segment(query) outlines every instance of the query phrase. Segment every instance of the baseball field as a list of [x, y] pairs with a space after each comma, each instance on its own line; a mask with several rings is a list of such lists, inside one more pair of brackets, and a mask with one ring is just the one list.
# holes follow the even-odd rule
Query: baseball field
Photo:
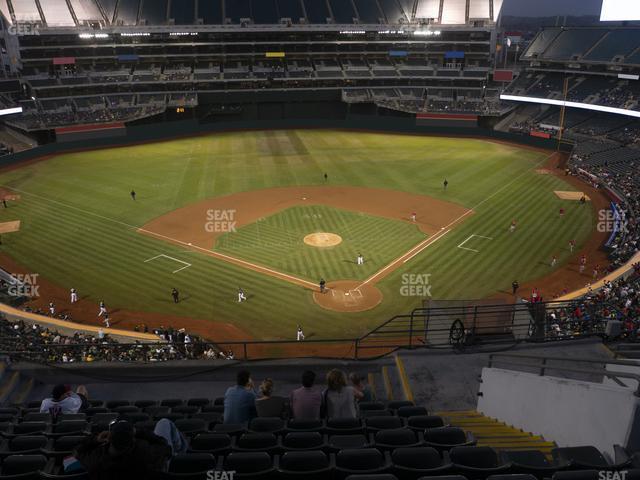
[[[97, 303], [103, 299], [111, 313], [111, 326], [129, 328], [137, 321], [153, 326], [172, 324], [212, 338], [228, 335], [257, 339], [295, 338], [297, 324], [302, 326], [307, 338], [352, 337], [363, 333], [395, 314], [407, 312], [429, 299], [468, 299], [510, 294], [512, 280], [550, 288], [545, 279], [564, 269], [571, 274], [561, 281], [574, 288], [590, 281], [577, 273], [577, 256], [592, 238], [597, 223], [593, 203], [576, 201], [582, 195], [560, 195], [556, 192], [580, 192], [579, 186], [552, 172], [550, 153], [482, 140], [328, 130], [285, 130], [220, 133], [171, 141], [59, 155], [0, 173], [0, 186], [9, 206], [0, 210], [0, 222], [20, 221], [19, 231], [2, 235], [0, 264], [7, 269], [37, 274], [42, 287], [34, 305], [45, 306], [51, 300], [78, 322], [99, 324]], [[80, 305], [67, 305], [67, 291], [73, 287], [80, 293]], [[318, 290], [319, 279], [325, 279], [328, 289], [321, 295]], [[180, 291], [180, 303], [173, 303], [171, 288]], [[242, 288], [248, 300], [238, 303], [238, 288]], [[577, 242], [571, 253], [569, 240]], [[508, 230], [515, 219], [515, 232]]]

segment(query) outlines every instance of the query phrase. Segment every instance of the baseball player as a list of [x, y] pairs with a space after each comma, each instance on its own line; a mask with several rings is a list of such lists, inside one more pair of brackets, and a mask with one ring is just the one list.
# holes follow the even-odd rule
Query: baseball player
[[243, 289], [239, 287], [238, 290], [238, 303], [242, 303], [240, 302], [245, 301], [248, 299], [246, 297]]
[[411, 219], [414, 224], [416, 221], [416, 214], [414, 211], [411, 215]]
[[55, 317], [55, 306], [53, 302], [50, 302], [49, 305], [48, 309], [49, 311], [49, 315], [53, 317], [54, 315]]
[[565, 209], [564, 208], [560, 208], [559, 211], [560, 218], [561, 217], [563, 217], [565, 213]]
[[298, 325], [297, 330], [297, 341], [303, 341], [305, 338], [302, 328], [300, 325]]
[[593, 270], [593, 278], [595, 281], [598, 277], [600, 268], [599, 265], [596, 265]]
[[179, 294], [178, 290], [174, 287], [171, 293], [174, 303], [179, 303]]
[[512, 294], [515, 295], [516, 295], [517, 291], [519, 288], [519, 284], [517, 280], [514, 280], [512, 283]]
[[103, 322], [106, 328], [110, 328], [110, 322], [108, 313], [105, 313], [104, 316]]
[[357, 257], [357, 265], [363, 265], [364, 263], [364, 258], [362, 254], [360, 252]]
[[447, 188], [447, 187], [449, 183], [445, 177], [443, 184], [444, 189], [446, 192]]
[[577, 242], [573, 239], [569, 241], [569, 244], [570, 252], [574, 252], [573, 251], [575, 247], [576, 243]]
[[104, 315], [106, 316], [107, 314], [107, 310], [104, 301], [101, 301], [99, 304], [99, 310], [98, 317], [100, 317]]
[[326, 286], [326, 281], [322, 278], [319, 283], [320, 293], [324, 293]]
[[517, 224], [516, 220], [514, 218], [511, 223], [509, 228], [509, 232], [511, 233], [515, 232]]
[[78, 301], [78, 297], [77, 292], [75, 288], [71, 288], [70, 291], [70, 301], [72, 304], [77, 302]]
[[555, 267], [557, 263], [557, 256], [555, 255], [553, 255], [551, 262], [551, 267]]
[[585, 254], [581, 255], [579, 263], [579, 272], [580, 274], [584, 273], [585, 267], [586, 269], [587, 258]]
[[136, 194], [135, 190], [132, 189], [130, 193], [131, 197], [135, 202], [136, 199]]

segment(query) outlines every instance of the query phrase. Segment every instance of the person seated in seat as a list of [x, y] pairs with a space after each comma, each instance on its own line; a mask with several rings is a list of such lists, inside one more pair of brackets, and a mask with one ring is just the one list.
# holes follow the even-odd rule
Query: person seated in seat
[[360, 402], [370, 402], [374, 400], [372, 391], [370, 385], [368, 385], [366, 377], [365, 377], [354, 372], [349, 375], [349, 379], [355, 391], [358, 392], [362, 395], [358, 400]]
[[322, 400], [323, 396], [321, 391], [313, 386], [317, 375], [312, 371], [308, 370], [302, 373], [302, 386], [296, 389], [291, 392], [289, 398], [292, 417], [295, 419], [320, 419], [321, 413]]
[[283, 417], [285, 413], [285, 398], [280, 396], [272, 396], [274, 386], [272, 378], [267, 378], [262, 383], [260, 387], [261, 397], [256, 399], [255, 404], [257, 415], [259, 417]]
[[91, 480], [119, 480], [128, 479], [151, 480], [157, 478], [159, 471], [166, 471], [168, 462], [172, 454], [184, 452], [187, 448], [186, 442], [169, 419], [160, 419], [154, 431], [136, 430], [130, 422], [123, 420], [112, 423], [108, 431], [104, 431], [86, 440], [75, 449], [73, 462], [65, 461], [65, 473], [71, 473], [83, 470], [87, 471]]
[[340, 370], [334, 369], [327, 374], [327, 388], [324, 393], [326, 405], [326, 414], [327, 418], [356, 418], [358, 414], [356, 402], [363, 397], [362, 393], [350, 386], [347, 386], [346, 376], [344, 372]]
[[71, 387], [68, 385], [59, 384], [54, 387], [50, 398], [45, 398], [42, 402], [40, 408], [40, 413], [50, 413], [54, 416], [70, 413], [78, 413], [83, 406], [83, 403], [86, 402], [86, 389], [83, 385], [78, 387], [78, 392], [84, 395], [82, 396], [72, 391]]
[[224, 424], [241, 424], [247, 422], [256, 416], [256, 405], [255, 407], [256, 396], [252, 379], [249, 371], [242, 370], [237, 373], [237, 384], [227, 389], [224, 398]]

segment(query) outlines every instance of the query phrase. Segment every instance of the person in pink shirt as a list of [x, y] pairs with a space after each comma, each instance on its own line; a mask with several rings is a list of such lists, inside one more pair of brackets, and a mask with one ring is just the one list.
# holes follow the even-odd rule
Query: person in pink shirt
[[290, 406], [292, 413], [292, 418], [297, 419], [320, 419], [322, 402], [322, 393], [320, 389], [314, 387], [316, 375], [313, 371], [307, 370], [302, 375], [302, 386], [294, 390], [290, 394]]

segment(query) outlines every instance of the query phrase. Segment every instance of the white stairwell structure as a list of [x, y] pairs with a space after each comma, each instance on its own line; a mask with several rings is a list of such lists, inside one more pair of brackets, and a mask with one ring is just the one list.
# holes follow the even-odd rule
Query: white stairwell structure
[[556, 442], [559, 447], [593, 445], [610, 458], [614, 457], [614, 444], [636, 451], [640, 445], [640, 398], [639, 394], [640, 364], [635, 361], [549, 357], [514, 354], [493, 354], [488, 367], [482, 370], [481, 382], [477, 410], [486, 416], [495, 418], [512, 426]]

